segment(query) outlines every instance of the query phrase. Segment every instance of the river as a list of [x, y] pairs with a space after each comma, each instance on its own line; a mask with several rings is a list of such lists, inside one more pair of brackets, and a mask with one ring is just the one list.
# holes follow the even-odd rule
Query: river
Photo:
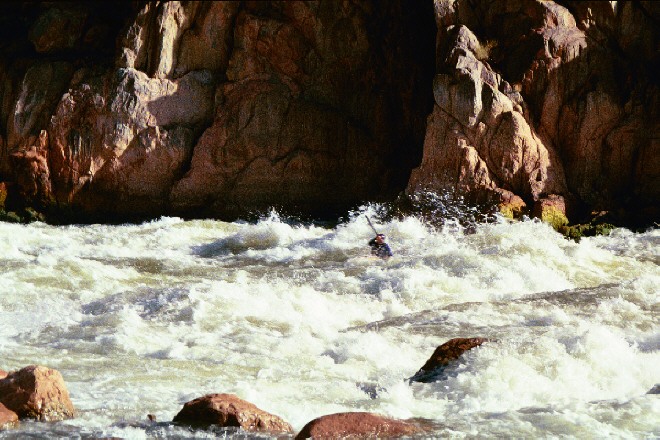
[[[457, 221], [434, 227], [414, 215], [380, 220], [370, 205], [332, 226], [290, 221], [272, 213], [257, 221], [233, 222], [163, 218], [142, 224], [53, 226], [42, 223], [22, 224], [0, 223], [0, 368], [9, 372], [36, 363], [61, 371], [77, 412], [77, 418], [59, 423], [22, 422], [17, 430], [0, 431], [0, 438], [161, 438], [250, 437], [236, 431], [192, 431], [168, 424], [185, 402], [208, 393], [232, 393], [290, 422], [297, 431], [317, 416], [344, 411], [369, 411], [403, 419], [423, 419], [432, 429], [430, 437], [475, 438], [660, 438], [660, 396], [646, 393], [660, 380], [660, 229], [637, 233], [617, 228], [610, 235], [569, 241], [540, 221], [498, 221], [476, 225], [468, 231]], [[407, 382], [439, 345], [454, 337], [486, 337], [494, 340], [464, 354], [443, 379], [432, 383]], [[387, 261], [369, 257], [366, 242], [374, 235], [363, 213], [371, 216], [376, 227], [385, 234], [395, 256]], [[156, 415], [157, 423], [147, 422], [147, 414]]]

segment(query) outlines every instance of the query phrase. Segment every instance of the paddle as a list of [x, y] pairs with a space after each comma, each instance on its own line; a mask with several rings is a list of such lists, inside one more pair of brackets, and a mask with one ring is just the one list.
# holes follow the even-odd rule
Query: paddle
[[376, 235], [378, 235], [378, 233], [377, 231], [370, 220], [370, 219], [365, 213], [365, 216], [370, 226]]

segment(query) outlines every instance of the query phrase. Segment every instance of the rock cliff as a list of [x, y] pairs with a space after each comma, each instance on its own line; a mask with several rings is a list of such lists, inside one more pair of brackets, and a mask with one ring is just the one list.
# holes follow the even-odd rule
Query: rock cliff
[[482, 1], [435, 1], [438, 26], [437, 71], [433, 88], [435, 105], [428, 122], [422, 163], [413, 173], [407, 190], [454, 188], [505, 204], [519, 196], [531, 211], [542, 218], [547, 211], [557, 210], [574, 218], [581, 218], [589, 211], [613, 211], [620, 220], [643, 223], [659, 215], [655, 206], [660, 190], [657, 134], [658, 130], [658, 6], [649, 2], [618, 2]]
[[658, 114], [658, 6], [652, 2], [590, 2], [518, 0], [432, 0], [416, 2], [362, 0], [305, 2], [39, 2], [3, 2], [0, 7], [0, 181], [5, 210], [29, 207], [55, 215], [75, 212], [77, 220], [140, 219], [163, 215], [233, 217], [272, 206], [305, 215], [333, 217], [367, 200], [389, 200], [403, 192], [451, 190], [500, 205], [500, 209], [577, 220], [594, 210], [615, 212], [622, 221], [647, 224], [658, 220], [659, 173]]

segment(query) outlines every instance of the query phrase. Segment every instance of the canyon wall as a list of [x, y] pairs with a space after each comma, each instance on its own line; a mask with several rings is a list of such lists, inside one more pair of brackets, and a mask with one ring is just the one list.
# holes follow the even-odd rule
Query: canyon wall
[[161, 215], [231, 218], [273, 206], [302, 215], [332, 218], [365, 201], [390, 200], [403, 193], [413, 196], [420, 191], [452, 191], [499, 206], [503, 212], [579, 220], [595, 210], [613, 212], [622, 222], [650, 224], [658, 219], [658, 42], [659, 9], [653, 2], [589, 2], [442, 0], [413, 2], [368, 0], [301, 2], [3, 2], [0, 10], [0, 200], [6, 210], [31, 207], [55, 217], [67, 212], [72, 220], [107, 221], [153, 218]]
[[438, 27], [437, 71], [433, 87], [435, 105], [428, 122], [422, 163], [412, 174], [408, 190], [454, 188], [497, 203], [506, 211], [526, 210], [540, 217], [557, 219], [566, 214], [574, 220], [588, 218], [591, 212], [610, 211], [610, 217], [625, 223], [642, 224], [658, 218], [657, 202], [660, 195], [660, 157], [658, 99], [660, 60], [658, 49], [658, 22], [660, 8], [653, 2], [560, 2], [515, 0], [469, 1], [437, 0], [435, 4]]

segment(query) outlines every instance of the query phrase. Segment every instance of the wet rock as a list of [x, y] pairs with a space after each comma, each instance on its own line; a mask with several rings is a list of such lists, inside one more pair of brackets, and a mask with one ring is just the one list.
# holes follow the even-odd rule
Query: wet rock
[[10, 410], [0, 402], [0, 430], [3, 429], [12, 428], [18, 426], [19, 420], [18, 416], [15, 412]]
[[609, 235], [615, 228], [616, 216], [609, 212], [605, 211], [595, 211], [591, 213], [590, 220], [587, 222], [561, 226], [558, 231], [567, 237], [578, 242], [584, 237], [603, 235]]
[[646, 394], [660, 394], [660, 384], [656, 384], [653, 388], [649, 390]]
[[476, 338], [454, 338], [437, 347], [432, 355], [414, 376], [410, 377], [410, 382], [430, 382], [441, 379], [445, 368], [450, 365], [460, 357], [465, 352], [473, 348], [481, 345], [489, 340], [485, 338], [478, 337]]
[[36, 366], [32, 365], [8, 374], [5, 378], [0, 380], [0, 402], [12, 411], [16, 412], [20, 418], [29, 418], [41, 421], [58, 421], [73, 418], [75, 411], [61, 374], [56, 370], [43, 366]]
[[392, 438], [409, 436], [420, 432], [420, 428], [413, 424], [402, 420], [394, 419], [368, 412], [348, 412], [326, 415], [315, 419], [306, 424], [296, 436], [296, 440], [309, 438], [320, 439], [332, 439], [349, 438], [353, 439], [374, 438]]
[[247, 431], [255, 431], [269, 433], [289, 433], [293, 432], [292, 426], [279, 417], [264, 411], [249, 402], [243, 400], [232, 394], [209, 394], [186, 403], [180, 412], [174, 417], [173, 422], [193, 426], [204, 426], [217, 425], [223, 427], [239, 427]]

